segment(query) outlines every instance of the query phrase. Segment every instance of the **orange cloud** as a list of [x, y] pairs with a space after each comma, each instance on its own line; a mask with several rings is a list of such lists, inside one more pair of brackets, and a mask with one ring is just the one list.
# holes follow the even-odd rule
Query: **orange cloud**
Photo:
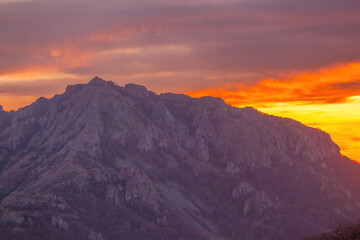
[[41, 96], [50, 97], [64, 89], [66, 85], [82, 82], [84, 77], [89, 80], [90, 76], [81, 76], [74, 74], [65, 73], [54, 67], [34, 67], [32, 68], [21, 69], [7, 74], [0, 74], [0, 103], [4, 108], [6, 110], [13, 110], [31, 103]]
[[30, 67], [22, 69], [12, 70], [14, 71], [9, 71], [6, 73], [0, 73], [0, 82], [13, 82], [18, 80], [31, 79], [36, 78], [42, 75], [47, 75], [51, 73], [55, 73], [59, 72], [59, 68], [55, 67], [35, 66], [34, 67]]
[[282, 74], [281, 79], [266, 79], [255, 84], [256, 85], [233, 84], [216, 88], [190, 92], [188, 94], [195, 97], [207, 95], [215, 96], [223, 98], [229, 103], [233, 105], [265, 105], [284, 102], [297, 102], [301, 104], [320, 104], [339, 103], [348, 101], [348, 97], [360, 95], [360, 62], [338, 65], [328, 68], [321, 69], [313, 72], [295, 72], [288, 74]]
[[104, 31], [99, 33], [95, 33], [90, 36], [89, 39], [94, 42], [105, 43], [117, 43], [125, 38], [132, 36], [134, 34], [135, 30], [131, 28], [125, 29], [116, 29], [116, 28], [109, 31]]
[[[15, 99], [14, 96], [4, 95], [6, 96], [0, 95], [0, 102], [3, 107], [5, 111], [9, 111], [14, 109], [18, 109], [18, 108], [23, 106], [24, 102], [31, 103], [36, 101], [36, 99], [40, 98], [37, 96], [17, 96]], [[47, 97], [51, 97], [49, 96], [44, 96]]]

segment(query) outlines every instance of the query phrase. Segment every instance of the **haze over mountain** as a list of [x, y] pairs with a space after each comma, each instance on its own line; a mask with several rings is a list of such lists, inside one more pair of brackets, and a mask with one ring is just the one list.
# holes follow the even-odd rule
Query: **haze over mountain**
[[305, 236], [330, 231], [338, 220], [356, 221], [360, 213], [360, 166], [339, 154], [339, 148], [326, 133], [292, 120], [263, 114], [252, 108], [237, 108], [226, 105], [222, 99], [210, 97], [192, 98], [185, 95], [167, 93], [158, 95], [139, 85], [131, 84], [121, 87], [96, 77], [87, 84], [68, 86], [65, 93], [49, 99], [41, 98], [31, 105], [17, 111], [7, 112], [0, 109], [0, 239], [87, 239], [92, 240], [135, 239], [300, 239]]

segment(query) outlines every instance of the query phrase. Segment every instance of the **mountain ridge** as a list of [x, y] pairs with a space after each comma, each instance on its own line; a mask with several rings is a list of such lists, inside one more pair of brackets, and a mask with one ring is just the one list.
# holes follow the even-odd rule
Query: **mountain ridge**
[[62, 235], [70, 239], [202, 239], [299, 239], [303, 236], [327, 231], [339, 220], [353, 221], [360, 212], [360, 192], [355, 184], [360, 178], [360, 168], [357, 164], [340, 155], [338, 146], [333, 142], [328, 134], [292, 120], [263, 114], [252, 108], [235, 108], [228, 105], [221, 99], [210, 97], [195, 99], [185, 95], [168, 93], [158, 95], [139, 85], [129, 84], [122, 87], [96, 77], [88, 83], [68, 86], [65, 92], [50, 99], [40, 98], [32, 104], [17, 111], [0, 113], [0, 236], [44, 238], [61, 239]]

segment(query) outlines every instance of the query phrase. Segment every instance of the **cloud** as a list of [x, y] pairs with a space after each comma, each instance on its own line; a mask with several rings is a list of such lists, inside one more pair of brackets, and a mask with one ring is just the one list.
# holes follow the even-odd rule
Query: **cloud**
[[32, 1], [34, 0], [0, 0], [0, 4], [11, 4], [25, 2]]
[[355, 80], [348, 82], [343, 82], [334, 84], [332, 85], [336, 88], [345, 89], [360, 89], [360, 80]]
[[56, 91], [57, 87], [56, 84], [52, 83], [41, 83], [40, 81], [37, 81], [33, 82], [28, 82], [12, 83], [0, 84], [0, 94], [3, 95], [21, 95], [19, 96], [28, 95], [47, 95], [50, 91], [50, 93]]
[[[124, 48], [161, 47], [170, 45], [185, 46], [193, 50], [186, 58], [179, 57], [169, 60], [166, 54], [150, 60], [140, 55], [131, 59], [132, 63], [146, 64], [161, 71], [167, 71], [170, 67], [180, 71], [206, 71], [211, 70], [219, 72], [280, 71], [289, 71], [322, 67], [335, 62], [357, 61], [360, 51], [357, 45], [360, 39], [360, 33], [353, 30], [360, 27], [359, 11], [360, 5], [358, 1], [344, 0], [346, 1], [323, 0], [314, 2], [296, 0], [290, 3], [282, 0], [264, 1], [186, 1], [180, 2], [158, 1], [86, 1], [82, 0], [68, 1], [43, 1], [45, 0], [4, 5], [0, 10], [2, 30], [0, 34], [0, 70], [4, 72], [41, 65], [56, 66], [66, 72], [71, 72], [81, 68], [90, 69], [94, 66], [104, 64], [104, 60], [96, 61], [102, 52]], [[129, 61], [128, 57], [119, 56], [120, 60]], [[105, 68], [101, 73], [109, 74]], [[92, 65], [87, 64], [87, 60], [91, 60]], [[56, 52], [64, 53], [56, 56]], [[107, 63], [113, 60], [109, 57]], [[139, 70], [135, 68], [133, 73]]]
[[[85, 81], [96, 75], [115, 81], [121, 84], [131, 81], [136, 81], [158, 92], [167, 91], [180, 92], [227, 86], [226, 92], [231, 96], [230, 89], [246, 88], [260, 81], [263, 88], [284, 92], [281, 98], [273, 96], [272, 101], [287, 101], [286, 94], [290, 96], [294, 94], [300, 99], [317, 102], [338, 102], [347, 99], [342, 95], [326, 95], [324, 87], [350, 89], [343, 81], [332, 83], [336, 85], [314, 85], [310, 93], [295, 87], [277, 86], [270, 79], [290, 78], [294, 72], [315, 70], [335, 63], [354, 62], [359, 61], [360, 51], [358, 44], [360, 40], [360, 32], [353, 30], [360, 28], [360, 2], [356, 0], [320, 0], [316, 1], [302, 0], [287, 1], [283, 0], [243, 0], [239, 1], [199, 0], [172, 1], [158, 0], [135, 0], [131, 1], [117, 0], [66, 0], [62, 1], [54, 0], [13, 1], [7, 0], [0, 7], [0, 77], [3, 83], [2, 90], [24, 93], [30, 92], [31, 85], [26, 87], [26, 91], [20, 85], [18, 91], [11, 83], [15, 79], [8, 76], [14, 74], [27, 75], [34, 78], [23, 80], [35, 82], [55, 73], [66, 75], [77, 76]], [[234, 101], [243, 102], [248, 96], [239, 94], [231, 94]], [[59, 81], [49, 78], [60, 91], [68, 81]], [[348, 82], [355, 88], [352, 78]], [[262, 99], [262, 93], [259, 89], [258, 97]], [[320, 91], [321, 96], [317, 96], [316, 91]], [[38, 71], [35, 75], [29, 73]]]
[[315, 104], [329, 104], [353, 101], [353, 96], [360, 96], [360, 86], [359, 82], [360, 72], [360, 62], [343, 64], [308, 72], [296, 72], [289, 74], [284, 74], [282, 79], [276, 79], [269, 78], [251, 85], [237, 84], [233, 84], [216, 88], [190, 92], [188, 93], [193, 96], [200, 96], [207, 95], [220, 97], [232, 105], [256, 105], [261, 104], [262, 108], [267, 105], [270, 106], [274, 104], [292, 102], [302, 105]]

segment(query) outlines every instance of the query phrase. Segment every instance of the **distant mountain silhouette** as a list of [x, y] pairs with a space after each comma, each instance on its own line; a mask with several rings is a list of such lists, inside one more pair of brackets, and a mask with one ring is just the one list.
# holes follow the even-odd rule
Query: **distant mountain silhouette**
[[122, 87], [95, 77], [87, 84], [68, 86], [64, 94], [55, 96], [51, 99], [40, 98], [30, 106], [11, 112], [0, 111], [0, 239], [80, 239], [97, 240], [142, 239], [156, 240], [163, 239], [245, 239], [266, 239], [270, 240], [299, 239], [305, 236], [331, 231], [338, 221], [355, 221], [360, 215], [360, 168], [358, 164], [340, 155], [338, 146], [334, 144], [328, 134], [292, 120], [263, 114], [252, 108], [237, 108], [226, 105], [222, 99], [210, 97], [194, 98], [185, 95], [168, 93], [158, 95], [139, 85], [131, 84]]

